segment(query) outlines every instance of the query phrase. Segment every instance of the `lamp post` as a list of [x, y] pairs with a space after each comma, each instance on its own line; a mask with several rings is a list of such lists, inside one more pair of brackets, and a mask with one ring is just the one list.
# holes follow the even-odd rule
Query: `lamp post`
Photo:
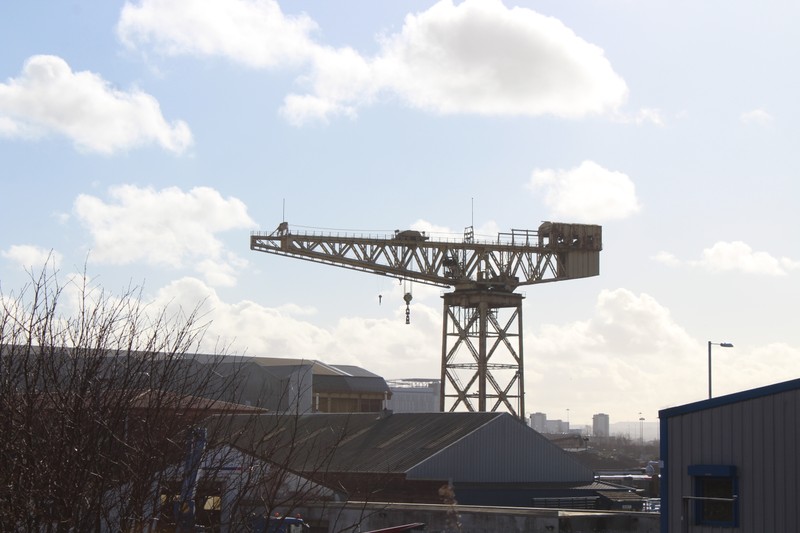
[[712, 345], [715, 345], [726, 348], [732, 348], [734, 344], [726, 342], [718, 343], [714, 343], [708, 340], [708, 396], [710, 400], [712, 397], [712, 360], [711, 356], [712, 352]]
[[643, 424], [645, 420], [645, 418], [641, 416], [642, 414], [643, 413], [639, 412], [640, 432], [639, 430], [640, 436], [640, 447], [643, 448]]

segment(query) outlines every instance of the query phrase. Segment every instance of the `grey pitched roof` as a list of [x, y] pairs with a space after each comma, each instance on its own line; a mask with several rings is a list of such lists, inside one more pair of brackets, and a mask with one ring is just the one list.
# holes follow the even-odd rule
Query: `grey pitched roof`
[[403, 413], [387, 415], [379, 413], [359, 413], [355, 414], [312, 414], [293, 417], [271, 414], [248, 418], [236, 417], [238, 427], [229, 427], [226, 441], [245, 452], [288, 467], [292, 470], [307, 475], [317, 472], [357, 474], [404, 475], [409, 479], [452, 480], [470, 483], [551, 482], [592, 483], [592, 471], [517, 419], [506, 413]]
[[331, 365], [333, 367], [350, 376], [357, 377], [381, 377], [363, 368], [353, 365]]
[[235, 424], [223, 427], [232, 445], [246, 452], [278, 462], [287, 462], [293, 470], [301, 472], [323, 468], [328, 471], [359, 473], [403, 473], [486, 424], [501, 416], [509, 416], [502, 413], [403, 413], [386, 416], [379, 413], [360, 413], [356, 414], [313, 414], [290, 417], [279, 415], [260, 415], [256, 417], [235, 417]]
[[368, 393], [375, 393], [391, 395], [391, 390], [382, 377], [356, 376], [313, 375], [313, 387], [315, 392]]

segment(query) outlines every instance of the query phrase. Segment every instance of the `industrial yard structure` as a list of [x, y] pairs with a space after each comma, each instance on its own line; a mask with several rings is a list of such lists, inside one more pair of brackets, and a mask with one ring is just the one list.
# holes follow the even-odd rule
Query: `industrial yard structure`
[[[253, 233], [249, 239], [252, 250], [295, 258], [452, 289], [443, 295], [443, 313], [440, 411], [455, 411], [460, 408], [480, 412], [503, 410], [524, 419], [524, 382], [522, 304], [523, 296], [513, 291], [521, 286], [599, 275], [599, 253], [602, 249], [602, 229], [596, 225], [544, 222], [535, 230], [512, 230], [508, 233], [500, 233], [494, 241], [476, 241], [472, 227], [467, 228], [462, 240], [435, 240], [416, 230], [397, 231], [392, 235], [363, 235], [299, 233], [291, 232], [287, 222], [282, 222], [273, 233]], [[405, 300], [408, 307], [413, 296], [407, 291]], [[410, 310], [407, 306], [406, 321], [410, 321]]]
[[661, 521], [663, 533], [702, 533], [728, 530], [749, 532], [796, 531], [800, 520], [798, 503], [800, 473], [798, 421], [800, 417], [800, 378], [789, 381], [662, 410], [659, 414], [661, 424], [662, 494]]

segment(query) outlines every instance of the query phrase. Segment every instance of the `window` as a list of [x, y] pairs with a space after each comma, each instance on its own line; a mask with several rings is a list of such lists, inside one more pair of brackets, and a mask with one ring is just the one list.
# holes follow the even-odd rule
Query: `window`
[[736, 467], [732, 465], [690, 465], [687, 472], [693, 479], [693, 493], [695, 523], [699, 525], [707, 525], [723, 527], [738, 527], [738, 480], [736, 474]]

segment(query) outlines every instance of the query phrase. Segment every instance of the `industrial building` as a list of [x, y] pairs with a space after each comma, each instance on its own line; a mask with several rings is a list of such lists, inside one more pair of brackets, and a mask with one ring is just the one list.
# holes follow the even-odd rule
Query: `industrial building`
[[405, 379], [396, 379], [387, 381], [391, 391], [391, 397], [387, 404], [387, 408], [396, 413], [421, 412], [440, 412], [440, 393], [441, 383], [439, 379], [417, 378], [409, 378]]
[[[629, 488], [595, 482], [592, 469], [508, 413], [378, 413], [303, 415], [296, 419], [297, 429], [280, 435], [291, 435], [294, 441], [284, 443], [283, 448], [294, 450], [291, 455], [281, 456], [281, 445], [272, 439], [265, 441], [259, 436], [272, 433], [275, 423], [272, 415], [260, 415], [256, 424], [252, 417], [242, 417], [242, 432], [237, 432], [235, 425], [225, 428], [237, 437], [228, 444], [249, 455], [287, 464], [291, 470], [320, 484], [344, 490], [348, 499], [416, 503], [442, 503], [441, 489], [451, 487], [456, 501], [466, 505], [484, 505], [597, 508], [614, 493], [627, 495]], [[327, 459], [324, 467], [308, 458], [322, 455]]]
[[331, 365], [315, 360], [295, 358], [255, 357], [226, 357], [220, 362], [212, 356], [199, 356], [197, 360], [213, 359], [221, 379], [232, 384], [227, 392], [228, 400], [266, 408], [275, 412], [295, 412], [299, 413], [322, 412], [330, 413], [345, 412], [379, 412], [386, 408], [387, 402], [393, 395], [384, 378], [362, 368], [351, 365]]
[[796, 531], [800, 522], [800, 507], [797, 503], [800, 495], [800, 460], [797, 455], [800, 444], [800, 379], [768, 386], [662, 410], [659, 414], [661, 430], [661, 533], [694, 533], [728, 531], [761, 532], [781, 532]]

